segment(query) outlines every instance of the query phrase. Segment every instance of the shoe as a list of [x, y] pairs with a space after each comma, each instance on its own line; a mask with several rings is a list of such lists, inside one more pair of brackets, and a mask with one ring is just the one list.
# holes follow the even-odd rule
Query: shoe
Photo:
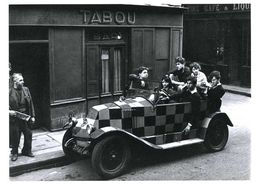
[[11, 161], [16, 161], [18, 158], [18, 154], [12, 154], [11, 159]]
[[34, 157], [34, 154], [31, 152], [26, 153], [22, 152], [22, 154], [23, 156]]

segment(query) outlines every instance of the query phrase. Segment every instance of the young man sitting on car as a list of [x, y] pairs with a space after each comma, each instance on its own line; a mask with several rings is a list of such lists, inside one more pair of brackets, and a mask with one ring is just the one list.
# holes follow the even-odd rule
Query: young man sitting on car
[[184, 130], [184, 132], [185, 134], [189, 132], [191, 128], [191, 127], [196, 128], [198, 127], [198, 124], [200, 116], [201, 97], [196, 88], [197, 81], [196, 77], [191, 77], [191, 76], [187, 78], [187, 82], [186, 84], [187, 88], [181, 95], [181, 101], [184, 102], [191, 102], [191, 119]]
[[177, 56], [175, 60], [176, 64], [176, 70], [169, 72], [168, 74], [175, 89], [179, 92], [183, 92], [184, 89], [186, 85], [187, 79], [191, 74], [190, 70], [189, 68], [185, 66], [185, 62], [186, 63], [184, 58], [179, 56], [178, 58]]

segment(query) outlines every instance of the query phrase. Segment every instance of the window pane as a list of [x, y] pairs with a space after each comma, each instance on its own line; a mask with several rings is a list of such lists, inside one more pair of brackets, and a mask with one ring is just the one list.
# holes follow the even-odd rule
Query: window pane
[[119, 49], [115, 49], [114, 52], [114, 92], [122, 90], [121, 89], [121, 72], [120, 74], [121, 68], [121, 50]]
[[105, 49], [102, 49], [101, 53], [102, 71], [102, 93], [106, 93], [109, 92], [109, 50]]

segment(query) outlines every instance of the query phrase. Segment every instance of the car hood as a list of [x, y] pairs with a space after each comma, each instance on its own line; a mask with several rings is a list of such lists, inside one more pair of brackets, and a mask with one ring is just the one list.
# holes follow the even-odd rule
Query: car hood
[[[101, 104], [99, 105], [94, 106], [90, 109], [89, 110], [87, 117], [83, 120], [84, 119], [79, 119], [77, 124], [73, 130], [73, 135], [79, 137], [86, 137], [87, 131], [90, 127], [94, 127], [95, 129], [99, 129], [104, 127], [111, 126], [116, 128], [123, 129], [125, 124], [130, 123], [133, 116], [144, 116], [144, 113], [147, 112], [153, 111], [153, 105], [145, 98], [141, 97], [138, 97], [134, 98], [130, 98], [123, 101], [116, 101], [112, 103]], [[124, 123], [124, 121], [126, 122], [128, 123]]]

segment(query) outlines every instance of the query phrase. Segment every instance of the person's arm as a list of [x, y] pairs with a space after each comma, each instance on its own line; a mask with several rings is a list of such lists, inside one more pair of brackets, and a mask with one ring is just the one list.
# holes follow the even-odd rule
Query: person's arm
[[172, 84], [179, 85], [183, 85], [186, 83], [182, 82], [181, 82], [174, 80], [174, 75], [172, 74], [170, 74], [169, 77], [172, 83]]
[[205, 74], [203, 72], [199, 72], [201, 73], [201, 78], [200, 76], [201, 80], [197, 82], [197, 86], [203, 89], [206, 89], [209, 85], [208, 81], [207, 83], [207, 78]]
[[9, 116], [15, 117], [16, 115], [16, 111], [12, 110], [9, 110]]
[[35, 121], [35, 111], [32, 97], [28, 88], [26, 88], [27, 93], [30, 100], [29, 106], [30, 106], [31, 121], [34, 123]]
[[217, 99], [223, 98], [222, 97], [225, 93], [225, 91], [222, 86], [218, 87], [217, 87], [213, 89], [211, 89], [208, 91], [208, 95], [212, 98]]

